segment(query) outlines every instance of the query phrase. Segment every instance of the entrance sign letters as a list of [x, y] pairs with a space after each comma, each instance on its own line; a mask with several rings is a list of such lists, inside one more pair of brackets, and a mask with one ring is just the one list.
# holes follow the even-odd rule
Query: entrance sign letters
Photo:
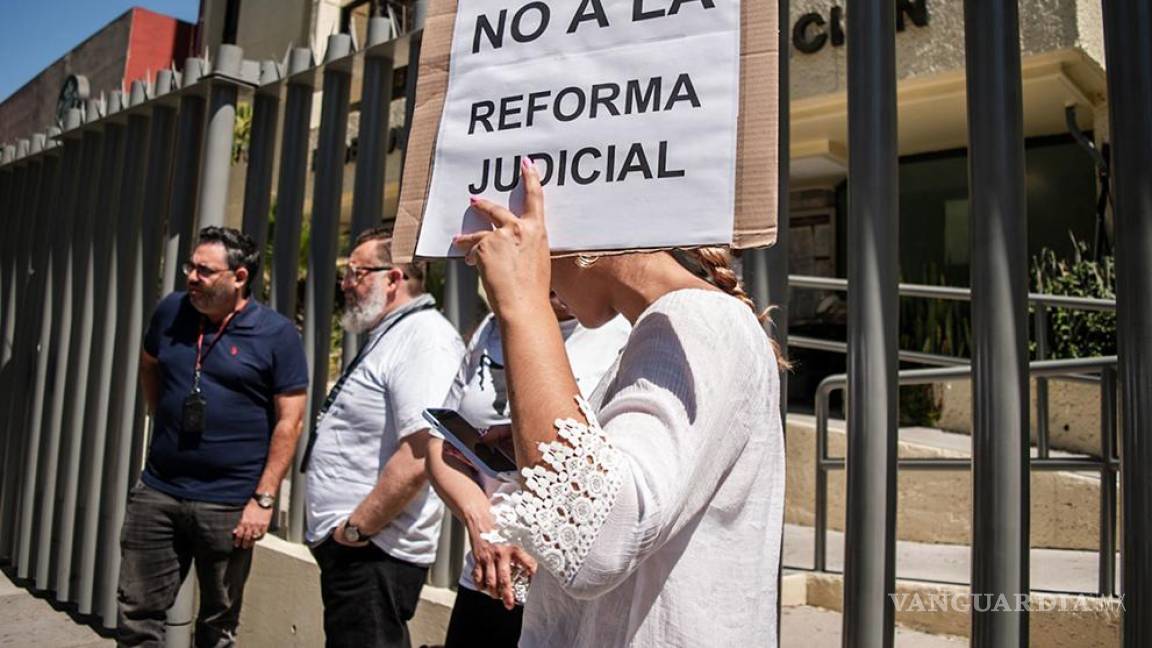
[[527, 154], [535, 163], [544, 182], [550, 242], [555, 252], [602, 251], [732, 243], [736, 205], [738, 120], [741, 104], [741, 8], [738, 0], [459, 0], [456, 9], [446, 90], [415, 253], [422, 257], [460, 256], [451, 243], [453, 235], [488, 227], [487, 221], [467, 208], [470, 194], [504, 204], [515, 201], [520, 157]]

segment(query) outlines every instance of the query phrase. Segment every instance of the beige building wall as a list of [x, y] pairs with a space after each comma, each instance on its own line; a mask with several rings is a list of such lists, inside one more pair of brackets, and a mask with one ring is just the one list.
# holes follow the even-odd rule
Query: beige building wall
[[[1064, 106], [1077, 105], [1079, 126], [1090, 130], [1106, 118], [1106, 105], [1102, 21], [1099, 4], [1090, 0], [1020, 0], [1025, 135], [1029, 137], [1065, 133]], [[927, 7], [928, 25], [919, 27], [906, 17], [904, 30], [896, 34], [900, 154], [905, 155], [966, 147], [967, 137], [963, 3], [956, 0], [920, 0]], [[841, 7], [844, 32], [850, 5], [842, 0], [792, 0], [790, 31], [805, 14], [817, 13], [825, 24], [808, 27], [809, 37], [828, 32], [829, 40], [818, 52], [805, 53], [790, 46], [792, 182], [796, 188], [830, 186], [847, 175], [847, 45], [833, 46], [831, 40], [832, 7]]]

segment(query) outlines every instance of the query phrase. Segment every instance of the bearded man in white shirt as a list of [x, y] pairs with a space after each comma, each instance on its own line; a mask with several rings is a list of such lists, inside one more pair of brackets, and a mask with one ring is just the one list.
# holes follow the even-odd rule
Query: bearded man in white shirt
[[359, 236], [341, 281], [347, 308], [341, 324], [347, 331], [364, 335], [361, 350], [331, 390], [314, 425], [302, 465], [306, 473], [307, 541], [320, 567], [326, 646], [409, 647], [407, 621], [413, 617], [429, 565], [434, 561], [443, 511], [442, 504], [427, 482], [424, 471], [429, 429], [422, 416], [424, 408], [441, 406], [450, 388], [465, 349], [457, 330], [437, 311], [434, 299], [424, 291], [425, 265], [391, 263], [390, 234], [377, 228]]

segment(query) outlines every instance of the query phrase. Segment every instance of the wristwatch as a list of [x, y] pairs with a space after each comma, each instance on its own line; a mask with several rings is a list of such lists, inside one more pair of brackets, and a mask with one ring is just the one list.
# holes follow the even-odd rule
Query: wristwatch
[[261, 509], [269, 509], [273, 508], [275, 501], [275, 495], [272, 493], [254, 493], [253, 498]]
[[354, 543], [369, 539], [361, 531], [358, 526], [357, 526], [348, 522], [343, 526], [343, 537], [345, 541]]

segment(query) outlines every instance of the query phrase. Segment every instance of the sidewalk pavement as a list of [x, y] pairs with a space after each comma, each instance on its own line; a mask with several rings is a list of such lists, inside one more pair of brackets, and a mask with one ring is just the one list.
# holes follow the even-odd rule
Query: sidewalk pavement
[[111, 639], [101, 637], [92, 627], [79, 623], [69, 613], [55, 609], [46, 599], [37, 597], [13, 582], [6, 570], [0, 573], [0, 648], [112, 648], [116, 643]]

